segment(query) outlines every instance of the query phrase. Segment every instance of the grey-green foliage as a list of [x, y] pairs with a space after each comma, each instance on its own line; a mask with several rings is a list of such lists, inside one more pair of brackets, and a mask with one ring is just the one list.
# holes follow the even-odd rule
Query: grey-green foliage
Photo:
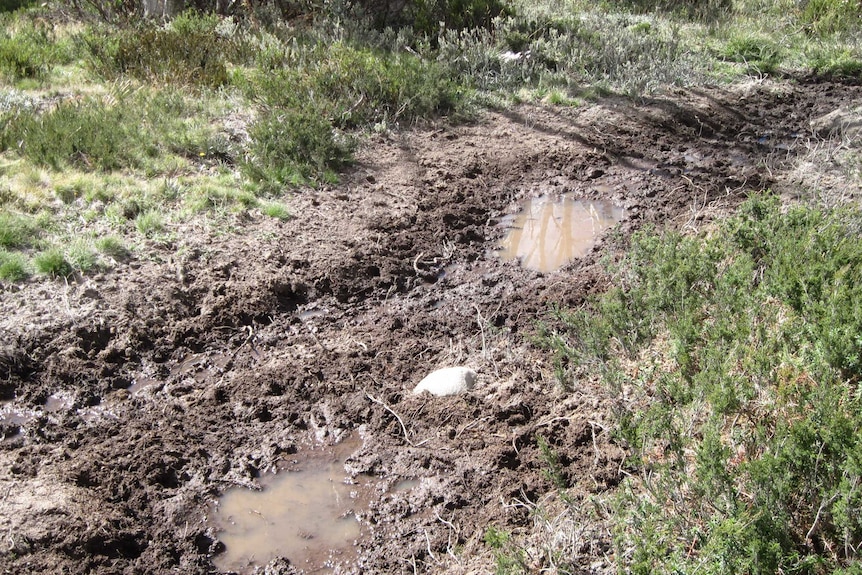
[[[617, 286], [580, 313], [559, 314], [570, 330], [549, 337], [563, 361], [597, 370], [620, 395], [619, 438], [629, 446], [631, 479], [625, 483], [619, 499], [616, 535], [619, 562], [625, 571], [636, 573], [702, 572], [707, 573], [820, 573], [853, 565], [862, 536], [862, 399], [858, 386], [862, 378], [862, 247], [859, 236], [860, 210], [819, 211], [801, 206], [784, 211], [775, 197], [756, 197], [708, 238], [646, 232], [635, 235], [630, 253], [615, 272]], [[614, 356], [621, 351], [635, 357], [646, 346], [652, 346], [653, 364], [644, 359], [636, 372], [624, 371]]]
[[652, 90], [662, 85], [691, 81], [696, 76], [696, 67], [674, 31], [654, 26], [642, 17], [585, 12], [578, 14], [553, 16], [542, 14], [501, 17], [495, 20], [493, 30], [443, 31], [439, 41], [439, 59], [485, 90], [509, 90], [533, 86], [545, 87], [562, 86], [577, 91], [591, 84], [602, 84], [616, 91], [637, 94]]
[[733, 11], [733, 2], [729, 0], [610, 0], [610, 5], [638, 12], [647, 13], [659, 11], [675, 16], [694, 20], [711, 22], [722, 21]]

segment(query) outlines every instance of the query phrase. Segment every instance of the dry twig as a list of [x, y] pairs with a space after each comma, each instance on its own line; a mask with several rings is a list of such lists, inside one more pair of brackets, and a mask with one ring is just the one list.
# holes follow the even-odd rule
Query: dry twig
[[427, 443], [429, 439], [424, 440], [418, 443], [415, 443], [410, 440], [408, 431], [401, 417], [384, 402], [376, 398], [367, 392], [365, 393], [369, 400], [380, 405], [396, 418], [402, 429], [405, 440], [411, 447], [418, 447]]

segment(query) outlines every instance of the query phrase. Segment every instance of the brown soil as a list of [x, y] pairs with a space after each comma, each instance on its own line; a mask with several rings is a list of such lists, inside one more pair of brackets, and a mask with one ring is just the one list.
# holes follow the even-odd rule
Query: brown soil
[[[340, 186], [294, 194], [288, 201], [294, 219], [286, 221], [239, 216], [218, 234], [199, 221], [177, 229], [173, 244], [151, 244], [148, 251], [106, 273], [73, 281], [46, 281], [3, 287], [0, 303], [0, 394], [6, 415], [0, 422], [0, 571], [8, 573], [208, 573], [222, 545], [209, 519], [218, 496], [233, 486], [255, 487], [262, 476], [358, 430], [363, 445], [349, 457], [346, 468], [376, 490], [368, 509], [360, 513], [365, 535], [354, 557], [335, 567], [344, 573], [488, 572], [494, 557], [482, 538], [490, 524], [518, 534], [535, 528], [534, 504], [556, 505], [537, 439], [544, 436], [556, 453], [573, 502], [586, 501], [614, 490], [624, 476], [624, 452], [612, 439], [612, 400], [598, 384], [584, 380], [565, 393], [553, 377], [550, 358], [532, 339], [551, 302], [574, 306], [607, 285], [599, 259], [624, 247], [626, 234], [649, 223], [694, 229], [732, 209], [753, 190], [782, 187], [813, 139], [809, 121], [862, 98], [862, 87], [803, 79], [723, 89], [681, 90], [637, 101], [612, 98], [576, 110], [528, 106], [488, 114], [471, 126], [440, 126], [372, 139]], [[526, 196], [568, 192], [587, 199], [610, 199], [628, 208], [628, 219], [586, 257], [552, 274], [538, 274], [498, 260], [490, 253], [504, 232], [496, 223]], [[603, 514], [593, 513], [593, 524], [578, 526], [581, 542], [570, 561], [584, 572], [603, 573], [614, 569], [613, 547]], [[480, 373], [478, 385], [467, 395], [445, 398], [411, 395], [410, 390], [428, 371], [448, 365], [469, 365]], [[294, 572], [287, 560], [272, 561], [268, 573]], [[537, 570], [551, 559], [527, 554], [528, 567]], [[405, 479], [418, 480], [414, 489], [391, 489]]]

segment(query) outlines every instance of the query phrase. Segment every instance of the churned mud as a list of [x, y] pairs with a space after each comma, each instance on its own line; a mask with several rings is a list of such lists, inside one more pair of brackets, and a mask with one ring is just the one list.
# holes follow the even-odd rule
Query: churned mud
[[[597, 382], [581, 381], [565, 392], [554, 378], [549, 353], [538, 348], [533, 337], [550, 303], [575, 306], [608, 285], [599, 259], [624, 248], [626, 236], [647, 224], [694, 230], [725, 214], [755, 189], [808, 194], [803, 161], [830, 136], [812, 131], [811, 121], [860, 100], [860, 86], [793, 79], [720, 89], [678, 90], [636, 101], [612, 97], [577, 109], [528, 106], [488, 113], [470, 126], [441, 125], [372, 139], [359, 154], [359, 161], [338, 186], [296, 193], [286, 200], [294, 217], [287, 221], [236, 216], [226, 230], [195, 221], [176, 229], [173, 243], [153, 243], [136, 258], [98, 276], [2, 286], [0, 313], [0, 571], [11, 573], [215, 573], [222, 568], [236, 571], [368, 573], [489, 572], [494, 553], [482, 539], [490, 525], [517, 534], [535, 527], [531, 508], [554, 490], [537, 439], [546, 438], [575, 503], [613, 491], [624, 475], [624, 451], [611, 439], [612, 400]], [[312, 468], [328, 458], [337, 462], [334, 480], [351, 488], [332, 490], [333, 497], [350, 500], [339, 514], [356, 522], [340, 544], [316, 540], [317, 520], [281, 528], [308, 541], [301, 558], [252, 552], [244, 559], [227, 561], [224, 508], [235, 490], [272, 486], [279, 476]], [[531, 198], [564, 196], [585, 202], [607, 202], [625, 214], [586, 254], [554, 271], [538, 272], [496, 255], [519, 205]], [[584, 572], [603, 573], [615, 569], [607, 518], [597, 513], [592, 524], [580, 525], [571, 561]], [[434, 368], [468, 365], [480, 376], [467, 394], [440, 398], [410, 392]], [[251, 504], [251, 511], [265, 517], [273, 503]], [[546, 559], [537, 553], [526, 558], [537, 571]]]

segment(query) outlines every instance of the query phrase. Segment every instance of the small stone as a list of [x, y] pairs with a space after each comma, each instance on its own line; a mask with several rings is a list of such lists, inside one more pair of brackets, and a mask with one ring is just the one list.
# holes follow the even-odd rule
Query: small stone
[[416, 387], [413, 391], [414, 395], [427, 391], [433, 395], [438, 397], [461, 394], [472, 389], [478, 376], [474, 370], [464, 367], [449, 367], [434, 371], [425, 377]]

